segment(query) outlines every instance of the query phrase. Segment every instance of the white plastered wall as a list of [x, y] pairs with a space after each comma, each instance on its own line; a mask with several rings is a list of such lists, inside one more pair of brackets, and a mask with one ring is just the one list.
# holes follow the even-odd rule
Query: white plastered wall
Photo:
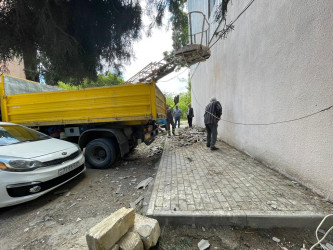
[[[333, 105], [333, 1], [329, 0], [314, 1], [310, 0], [286, 0], [272, 1], [256, 0], [235, 24], [235, 29], [228, 35], [227, 39], [218, 41], [211, 51], [211, 59], [192, 67], [192, 104], [195, 114], [194, 121], [196, 125], [203, 126], [204, 109], [211, 96], [216, 96], [223, 106], [223, 120], [248, 124], [257, 123], [269, 123], [288, 120], [305, 116]], [[221, 120], [218, 130], [221, 139], [286, 175], [292, 178], [333, 201], [333, 107], [331, 109], [297, 121], [272, 125], [237, 125]], [[238, 0], [228, 5], [227, 24], [240, 13], [250, 0]], [[189, 10], [207, 10], [206, 1], [190, 0], [188, 4]]]

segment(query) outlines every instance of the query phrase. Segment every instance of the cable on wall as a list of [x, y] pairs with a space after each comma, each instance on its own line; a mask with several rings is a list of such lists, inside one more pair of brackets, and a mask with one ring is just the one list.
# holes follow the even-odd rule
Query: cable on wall
[[167, 80], [159, 80], [158, 83], [162, 82], [166, 82], [170, 81], [174, 79], [183, 73], [188, 69], [186, 68], [181, 72], [179, 73], [175, 76]]
[[[292, 119], [287, 120], [279, 121], [268, 123], [244, 123], [231, 121], [223, 119], [219, 119], [221, 120], [225, 122], [237, 125], [252, 126], [262, 126], [273, 125], [278, 124], [287, 123], [304, 119], [317, 114], [323, 112], [330, 110], [332, 107], [333, 109], [333, 105], [332, 105], [328, 107], [312, 113], [307, 115]], [[196, 101], [202, 109], [205, 109], [199, 102], [192, 88], [192, 92], [194, 97]], [[208, 112], [208, 113], [212, 115], [216, 118], [218, 119], [220, 118], [216, 117], [212, 114]], [[207, 112], [206, 110], [205, 112]]]

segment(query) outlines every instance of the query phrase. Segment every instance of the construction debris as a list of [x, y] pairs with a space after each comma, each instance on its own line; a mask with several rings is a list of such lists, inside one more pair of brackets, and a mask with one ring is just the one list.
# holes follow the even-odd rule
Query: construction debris
[[161, 154], [163, 152], [163, 148], [160, 146], [157, 147], [157, 146], [150, 148], [149, 152], [150, 151], [147, 157], [150, 158], [148, 157], [152, 157], [152, 156]]
[[195, 143], [205, 141], [206, 139], [206, 137], [205, 130], [201, 128], [192, 127], [194, 128], [186, 128], [183, 130], [179, 131], [179, 134], [175, 136], [171, 136], [168, 140], [171, 140], [171, 148], [175, 148], [180, 147], [189, 146]]
[[143, 250], [143, 243], [138, 233], [134, 232], [127, 232], [120, 240], [118, 243], [119, 247], [120, 250]]
[[160, 234], [160, 228], [157, 220], [137, 214], [135, 214], [133, 209], [122, 208], [117, 211], [92, 228], [90, 230], [86, 237], [89, 250], [109, 249], [114, 250], [138, 250], [149, 249], [157, 244]]
[[148, 249], [156, 245], [158, 241], [160, 234], [160, 227], [158, 221], [154, 219], [150, 218], [137, 214], [135, 216], [134, 228], [131, 228], [131, 231], [137, 232], [140, 236], [142, 241], [143, 241], [144, 247], [146, 249]]
[[127, 233], [128, 229], [134, 225], [135, 214], [133, 209], [128, 209], [123, 207], [112, 214], [108, 217], [92, 228], [90, 230], [86, 236], [86, 239], [89, 250], [109, 249], [113, 247], [113, 245], [119, 241], [121, 237]]
[[278, 243], [281, 241], [279, 238], [273, 237], [272, 240]]
[[209, 241], [203, 239], [198, 243], [198, 247], [200, 250], [204, 250], [209, 248], [210, 246], [210, 245]]
[[145, 189], [153, 179], [154, 178], [150, 177], [140, 182], [136, 187], [136, 189], [141, 189], [139, 188]]
[[135, 201], [130, 203], [130, 207], [134, 209], [135, 209], [137, 204], [139, 204], [142, 200], [143, 202], [144, 197], [142, 196], [140, 196], [140, 197], [135, 200]]

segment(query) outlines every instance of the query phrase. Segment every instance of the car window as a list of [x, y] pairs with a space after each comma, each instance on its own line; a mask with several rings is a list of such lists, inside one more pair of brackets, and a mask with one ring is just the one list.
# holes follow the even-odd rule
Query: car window
[[8, 145], [18, 143], [30, 141], [36, 141], [40, 140], [49, 139], [50, 137], [41, 133], [25, 127], [17, 125], [0, 125], [0, 146]]

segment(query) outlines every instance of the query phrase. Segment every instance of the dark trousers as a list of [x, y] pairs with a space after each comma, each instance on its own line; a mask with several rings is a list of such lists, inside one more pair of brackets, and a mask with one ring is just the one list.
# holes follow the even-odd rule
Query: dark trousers
[[205, 124], [207, 132], [207, 142], [206, 140], [207, 146], [211, 146], [209, 147], [211, 148], [215, 147], [215, 145], [217, 138], [217, 123], [212, 123], [214, 124]]
[[187, 116], [189, 127], [192, 127], [192, 121], [193, 117], [189, 116]]
[[172, 130], [174, 133], [175, 128], [175, 124], [173, 120], [168, 120], [170, 121], [166, 120], [166, 129], [169, 133], [170, 129], [170, 125], [172, 126]]
[[180, 117], [175, 117], [175, 125], [177, 128], [177, 121], [178, 123], [178, 129], [180, 126]]

